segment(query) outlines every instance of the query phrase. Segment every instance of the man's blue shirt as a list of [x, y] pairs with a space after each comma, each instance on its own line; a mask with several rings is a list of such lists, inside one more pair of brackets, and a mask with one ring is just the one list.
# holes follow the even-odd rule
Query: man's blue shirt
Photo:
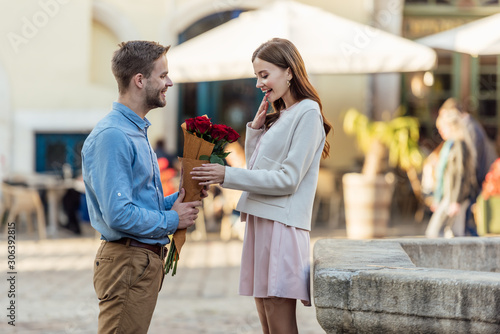
[[122, 104], [114, 102], [112, 111], [98, 123], [86, 140], [82, 150], [83, 177], [85, 185], [89, 212], [92, 226], [101, 233], [103, 239], [109, 241], [117, 240], [124, 237], [129, 237], [145, 243], [164, 245], [169, 242], [168, 235], [172, 234], [177, 230], [179, 219], [177, 212], [170, 209], [178, 197], [178, 193], [164, 197], [160, 178], [160, 174], [156, 156], [148, 140], [147, 129], [151, 124], [147, 119], [143, 119], [130, 109]]

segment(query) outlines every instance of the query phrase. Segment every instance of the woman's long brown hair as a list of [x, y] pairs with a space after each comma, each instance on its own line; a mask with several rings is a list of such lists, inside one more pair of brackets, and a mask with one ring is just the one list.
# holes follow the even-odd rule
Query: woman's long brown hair
[[[293, 97], [296, 101], [301, 101], [307, 98], [312, 100], [318, 103], [323, 120], [323, 124], [326, 136], [333, 130], [331, 125], [325, 117], [322, 108], [322, 103], [316, 90], [310, 82], [307, 75], [302, 57], [293, 43], [288, 40], [279, 38], [275, 38], [264, 43], [256, 49], [252, 57], [252, 62], [257, 58], [266, 61], [284, 69], [290, 68], [293, 77], [290, 81], [290, 90]], [[286, 108], [284, 101], [280, 98], [272, 103], [274, 111], [266, 116], [265, 124], [266, 128], [270, 127], [280, 116], [280, 111]], [[327, 139], [323, 149], [322, 157], [325, 158], [329, 157], [330, 145]]]

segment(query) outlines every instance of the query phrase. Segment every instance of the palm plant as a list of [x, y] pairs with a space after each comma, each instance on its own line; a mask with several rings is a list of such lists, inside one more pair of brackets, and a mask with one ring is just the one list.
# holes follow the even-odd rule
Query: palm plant
[[407, 174], [415, 194], [419, 199], [421, 190], [418, 174], [423, 162], [423, 157], [419, 148], [418, 142], [419, 138], [419, 123], [416, 118], [408, 116], [400, 116], [388, 121], [372, 121], [366, 116], [355, 109], [349, 109], [345, 115], [343, 124], [344, 130], [347, 134], [356, 135], [358, 145], [365, 154], [365, 160], [363, 166], [362, 173], [367, 176], [374, 177], [387, 171], [388, 167], [400, 167]]

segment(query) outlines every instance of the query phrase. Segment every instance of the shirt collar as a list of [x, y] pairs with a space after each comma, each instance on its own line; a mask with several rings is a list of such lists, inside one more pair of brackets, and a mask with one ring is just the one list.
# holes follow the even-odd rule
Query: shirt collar
[[117, 110], [133, 123], [140, 129], [142, 130], [146, 130], [151, 124], [147, 118], [143, 119], [139, 116], [132, 110], [126, 106], [118, 102], [113, 102], [113, 110]]

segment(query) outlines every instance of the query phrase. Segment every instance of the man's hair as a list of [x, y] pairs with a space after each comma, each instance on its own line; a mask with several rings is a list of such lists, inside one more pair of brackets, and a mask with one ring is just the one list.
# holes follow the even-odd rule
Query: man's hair
[[123, 42], [119, 44], [119, 49], [114, 52], [112, 60], [112, 71], [118, 84], [119, 93], [125, 93], [132, 77], [139, 73], [143, 74], [144, 78], [149, 78], [153, 69], [155, 61], [169, 51], [170, 46], [163, 46], [156, 42], [142, 41], [131, 41], [127, 42]]

